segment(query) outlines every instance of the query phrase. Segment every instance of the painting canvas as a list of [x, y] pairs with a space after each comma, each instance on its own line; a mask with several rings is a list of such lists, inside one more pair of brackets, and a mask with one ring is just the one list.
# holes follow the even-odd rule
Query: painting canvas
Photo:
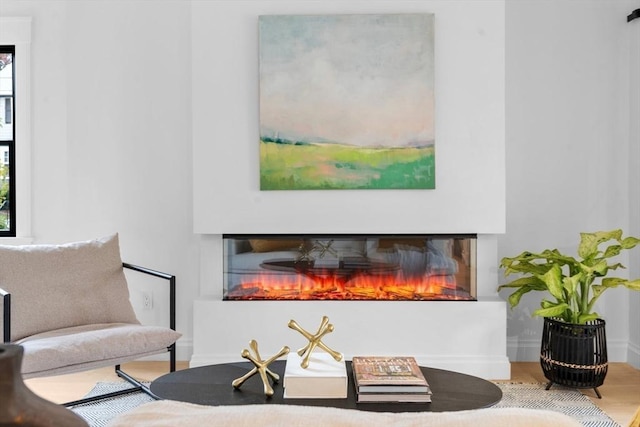
[[371, 189], [434, 189], [435, 185], [434, 87], [434, 14], [365, 14], [359, 15], [273, 15], [259, 17], [260, 116], [260, 190]]

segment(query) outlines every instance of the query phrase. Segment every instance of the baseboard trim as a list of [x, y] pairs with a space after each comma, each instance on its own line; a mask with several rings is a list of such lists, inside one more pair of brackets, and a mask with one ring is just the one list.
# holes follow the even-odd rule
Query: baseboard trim
[[[540, 360], [540, 339], [520, 339], [517, 337], [507, 337], [507, 353], [509, 360], [516, 362], [534, 362]], [[607, 350], [609, 362], [620, 362], [633, 364], [631, 360], [632, 354], [631, 344], [624, 340], [615, 340], [607, 339]], [[640, 349], [636, 345], [635, 352], [636, 356], [640, 358]]]
[[636, 368], [636, 369], [640, 369], [640, 346], [636, 344], [632, 343], [629, 343], [627, 351], [627, 363]]
[[532, 339], [521, 339], [518, 337], [507, 337], [507, 355], [510, 361], [531, 362], [539, 361], [540, 355], [540, 338]]

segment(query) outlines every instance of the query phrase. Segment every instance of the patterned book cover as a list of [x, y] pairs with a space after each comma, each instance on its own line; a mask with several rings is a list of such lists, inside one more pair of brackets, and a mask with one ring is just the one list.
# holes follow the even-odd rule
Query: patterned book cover
[[414, 357], [396, 356], [356, 356], [352, 358], [352, 365], [355, 383], [356, 387], [373, 385], [404, 386], [424, 386], [428, 387], [428, 383], [421, 371]]

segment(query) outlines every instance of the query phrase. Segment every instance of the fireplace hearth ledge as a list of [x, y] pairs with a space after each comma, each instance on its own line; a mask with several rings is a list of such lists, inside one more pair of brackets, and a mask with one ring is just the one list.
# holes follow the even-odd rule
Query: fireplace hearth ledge
[[214, 298], [200, 298], [194, 302], [194, 352], [189, 366], [193, 367], [241, 360], [240, 353], [252, 339], [258, 340], [263, 358], [275, 353], [285, 344], [295, 350], [305, 345], [304, 338], [287, 327], [288, 320], [294, 319], [305, 329], [316, 330], [323, 315], [328, 315], [336, 330], [324, 339], [328, 346], [344, 353], [347, 360], [356, 355], [412, 355], [421, 365], [451, 370], [494, 380], [510, 378], [510, 365], [507, 355], [506, 330], [506, 302], [499, 299], [482, 299], [478, 301], [392, 301], [224, 301]]

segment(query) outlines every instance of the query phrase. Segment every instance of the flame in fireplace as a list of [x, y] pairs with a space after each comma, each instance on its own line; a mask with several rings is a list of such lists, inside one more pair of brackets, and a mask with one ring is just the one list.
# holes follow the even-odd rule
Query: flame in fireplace
[[226, 299], [231, 300], [474, 300], [469, 292], [457, 286], [456, 277], [452, 275], [439, 275], [435, 274], [419, 277], [405, 277], [399, 274], [355, 275], [346, 280], [338, 276], [332, 275], [321, 276], [312, 278], [302, 275], [288, 275], [252, 274], [228, 292]]

